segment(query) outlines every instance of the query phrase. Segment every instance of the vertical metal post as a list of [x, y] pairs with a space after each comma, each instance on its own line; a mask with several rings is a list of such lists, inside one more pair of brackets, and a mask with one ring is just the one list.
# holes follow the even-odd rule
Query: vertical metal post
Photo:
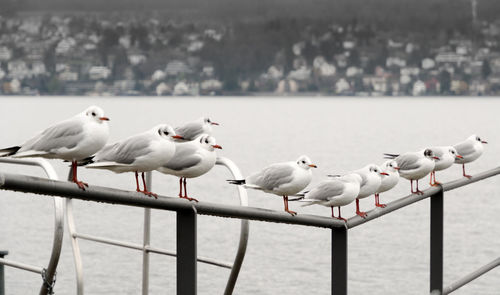
[[443, 286], [443, 207], [443, 190], [442, 187], [440, 191], [430, 197], [430, 219], [431, 217], [430, 224], [430, 292], [442, 294]]
[[[144, 208], [144, 220], [143, 243], [143, 248], [144, 246], [143, 252], [142, 287], [142, 295], [147, 295], [149, 292], [149, 252], [145, 248], [150, 245], [150, 234], [151, 208]], [[146, 172], [146, 183], [147, 187], [151, 192], [152, 188], [152, 172]]]
[[177, 295], [195, 295], [197, 291], [197, 214], [196, 210], [193, 206], [191, 209], [177, 211]]
[[337, 295], [347, 295], [348, 275], [348, 261], [347, 257], [348, 245], [348, 240], [347, 227], [341, 228], [332, 228], [332, 260], [331, 264], [332, 288], [332, 294]]
[[[5, 286], [4, 269], [4, 265], [2, 264], [0, 264], [0, 295], [5, 295]], [[4, 258], [7, 254], [8, 256], [8, 251], [0, 251], [0, 258]]]

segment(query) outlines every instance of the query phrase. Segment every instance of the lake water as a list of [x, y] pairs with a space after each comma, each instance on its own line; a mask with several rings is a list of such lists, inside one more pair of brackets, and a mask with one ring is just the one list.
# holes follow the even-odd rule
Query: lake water
[[[383, 163], [383, 152], [396, 153], [418, 150], [426, 146], [454, 144], [475, 133], [489, 141], [482, 157], [467, 167], [472, 174], [496, 167], [500, 161], [500, 115], [500, 100], [493, 98], [241, 98], [224, 97], [178, 98], [0, 97], [0, 147], [19, 144], [50, 124], [72, 116], [92, 104], [100, 105], [110, 119], [110, 143], [146, 129], [163, 122], [178, 125], [206, 114], [221, 125], [213, 133], [224, 149], [218, 153], [233, 160], [246, 175], [272, 163], [293, 160], [303, 154], [309, 155], [318, 168], [314, 170], [313, 185], [324, 179], [327, 174], [341, 174], [373, 162]], [[429, 201], [425, 200], [349, 231], [349, 294], [428, 294], [429, 267]], [[234, 294], [330, 294], [330, 232], [325, 229], [255, 222], [251, 222], [248, 249]], [[445, 194], [444, 280], [446, 285], [498, 257], [500, 246], [498, 214], [500, 208], [498, 178], [492, 178]], [[48, 261], [52, 241], [53, 221], [51, 198], [2, 191], [0, 202], [0, 250], [10, 250], [7, 258], [42, 266]], [[81, 240], [86, 294], [140, 294], [142, 257], [141, 252]], [[76, 223], [79, 232], [142, 243], [143, 209], [74, 201]], [[239, 221], [205, 216], [198, 216], [198, 254], [227, 261], [234, 259], [239, 232]], [[229, 175], [225, 168], [217, 167], [202, 178], [187, 181], [190, 194], [202, 201], [238, 204], [234, 188], [225, 182]], [[175, 290], [175, 258], [151, 254], [150, 294], [173, 294]], [[152, 246], [175, 250], [175, 213], [152, 211]], [[198, 268], [198, 294], [219, 294], [223, 293], [229, 270], [199, 263]], [[66, 235], [58, 270], [55, 294], [75, 294], [75, 277], [70, 241]], [[38, 275], [6, 267], [6, 294], [37, 294], [42, 280]], [[135, 190], [134, 175], [81, 169], [79, 177], [91, 184]], [[498, 294], [500, 289], [499, 270], [494, 270], [453, 294]], [[282, 199], [259, 191], [249, 191], [249, 206], [283, 210]], [[178, 179], [154, 173], [153, 191], [176, 197]], [[381, 195], [381, 202], [388, 202], [409, 194], [409, 182], [402, 179], [396, 188]], [[39, 169], [0, 164], [0, 170], [42, 176]], [[447, 181], [461, 177], [461, 166], [455, 165], [446, 171], [438, 172], [438, 180]], [[329, 216], [330, 208], [310, 206], [303, 209], [294, 203], [290, 208], [299, 212]], [[69, 168], [59, 160], [50, 160], [62, 179]], [[360, 202], [363, 210], [373, 209], [373, 196]], [[343, 216], [353, 216], [355, 207], [351, 204], [343, 209]], [[428, 181], [426, 177], [421, 183], [426, 189]]]

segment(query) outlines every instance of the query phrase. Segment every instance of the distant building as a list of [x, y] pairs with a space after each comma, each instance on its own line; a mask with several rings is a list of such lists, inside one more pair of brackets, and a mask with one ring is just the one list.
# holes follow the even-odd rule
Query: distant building
[[176, 60], [169, 62], [166, 67], [165, 72], [167, 76], [176, 76], [182, 74], [188, 74], [192, 72], [192, 71], [185, 62], [177, 60]]
[[111, 73], [111, 70], [108, 68], [104, 66], [94, 66], [90, 68], [89, 73], [89, 78], [92, 80], [96, 80], [107, 79]]

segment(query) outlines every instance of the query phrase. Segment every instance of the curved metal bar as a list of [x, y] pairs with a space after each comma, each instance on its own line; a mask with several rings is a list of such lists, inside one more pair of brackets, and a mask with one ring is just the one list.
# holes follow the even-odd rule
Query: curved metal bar
[[[49, 282], [53, 282], [61, 252], [64, 232], [64, 199], [60, 197], [54, 197], [54, 217], [55, 221], [54, 230], [54, 236], [51, 255], [46, 271], [46, 280]], [[0, 162], [5, 163], [21, 165], [37, 166], [43, 169], [49, 179], [58, 180], [58, 176], [51, 164], [47, 160], [39, 158], [26, 159], [0, 158]], [[48, 291], [46, 287], [42, 284], [39, 295], [46, 295]]]
[[[76, 279], [77, 287], [77, 295], [83, 295], [84, 293], [83, 272], [83, 268], [82, 263], [81, 254], [77, 237], [76, 229], [73, 212], [72, 199], [66, 197], [65, 202], [65, 206], [67, 219], [68, 229], [70, 236], [75, 266]], [[71, 168], [68, 177], [68, 179], [72, 177], [72, 173]]]
[[[243, 262], [248, 242], [249, 230], [249, 221], [243, 218], [241, 221], [240, 237], [239, 241], [238, 248], [236, 255], [224, 293], [226, 295], [232, 294]], [[221, 165], [226, 167], [232, 174], [235, 179], [242, 179], [243, 177], [239, 169], [234, 162], [224, 157], [218, 157], [216, 163], [217, 165]], [[247, 191], [241, 186], [237, 186], [240, 201], [240, 205], [247, 207], [248, 205], [248, 200]]]

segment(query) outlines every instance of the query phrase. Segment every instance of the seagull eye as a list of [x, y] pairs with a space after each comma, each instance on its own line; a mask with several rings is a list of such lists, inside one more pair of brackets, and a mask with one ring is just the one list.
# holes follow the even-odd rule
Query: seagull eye
[[302, 162], [304, 165], [306, 163], [303, 159]]
[[96, 116], [96, 113], [94, 112], [90, 113], [93, 115], [91, 116]]
[[205, 139], [205, 143], [209, 144], [208, 143], [208, 139]]

